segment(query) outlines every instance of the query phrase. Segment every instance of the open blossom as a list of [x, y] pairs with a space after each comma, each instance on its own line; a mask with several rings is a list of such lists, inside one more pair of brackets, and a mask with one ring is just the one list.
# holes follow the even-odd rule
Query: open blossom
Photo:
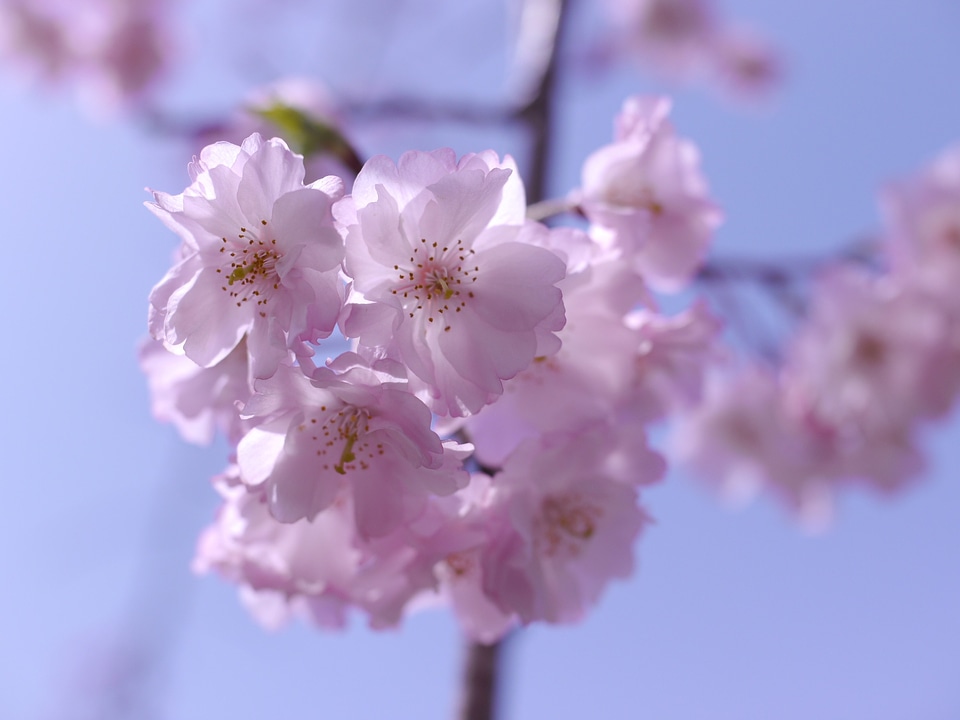
[[440, 558], [434, 565], [438, 593], [448, 601], [461, 628], [468, 637], [483, 643], [494, 643], [516, 625], [517, 619], [513, 613], [502, 610], [484, 590], [485, 580], [483, 557], [495, 534], [505, 528], [491, 508], [495, 495], [489, 475], [473, 474], [470, 485], [449, 498], [445, 498], [441, 509], [445, 511], [447, 520], [439, 529], [421, 541], [421, 545]]
[[273, 516], [285, 523], [313, 517], [333, 503], [345, 487], [349, 487], [354, 503], [358, 530], [363, 537], [383, 536], [423, 512], [428, 494], [450, 494], [468, 480], [460, 465], [470, 446], [445, 445], [431, 429], [431, 415], [427, 407], [405, 389], [402, 379], [372, 368], [352, 353], [345, 353], [327, 367], [317, 369], [310, 381], [298, 369], [282, 366], [273, 378], [257, 383], [257, 394], [246, 404], [243, 415], [260, 421], [238, 444], [238, 462], [244, 481], [252, 487], [264, 486]]
[[140, 366], [147, 377], [151, 393], [152, 411], [155, 417], [162, 422], [171, 422], [186, 441], [198, 444], [210, 444], [217, 430], [221, 431], [229, 442], [236, 443], [244, 433], [248, 424], [240, 418], [238, 404], [245, 402], [252, 393], [246, 344], [242, 342], [220, 362], [208, 368], [201, 367], [185, 356], [169, 352], [159, 341], [149, 340], [140, 348]]
[[192, 184], [179, 196], [155, 192], [156, 203], [146, 205], [183, 239], [180, 259], [151, 293], [150, 329], [155, 338], [204, 367], [217, 364], [246, 337], [254, 377], [269, 377], [297, 344], [328, 336], [334, 328], [341, 306], [340, 264], [343, 256], [342, 240], [332, 224], [331, 205], [343, 194], [340, 178], [329, 177], [304, 187], [303, 157], [292, 153], [281, 139], [264, 140], [254, 133], [240, 146], [222, 142], [207, 147], [190, 167]]
[[215, 522], [201, 535], [193, 565], [195, 572], [216, 571], [239, 585], [246, 605], [263, 624], [269, 627], [278, 627], [293, 615], [304, 614], [323, 627], [343, 627], [350, 598], [349, 593], [360, 559], [360, 551], [353, 546], [355, 530], [348, 502], [337, 504], [312, 522], [281, 523], [271, 516], [264, 492], [249, 492], [240, 481], [238, 468], [233, 466], [214, 483], [224, 500]]
[[563, 624], [579, 620], [598, 599], [610, 579], [628, 577], [633, 569], [633, 544], [648, 519], [638, 504], [636, 490], [605, 473], [604, 455], [610, 450], [603, 434], [587, 433], [574, 434], [560, 433], [526, 443], [516, 451], [494, 481], [505, 525], [483, 554], [484, 590], [504, 612], [515, 613], [526, 623], [539, 620]]
[[458, 163], [452, 150], [405, 153], [397, 165], [382, 155], [369, 160], [357, 178], [352, 195], [336, 205], [335, 214], [346, 239], [346, 271], [353, 279], [357, 303], [350, 305], [343, 331], [368, 348], [380, 347], [396, 357], [427, 387], [437, 413], [460, 416], [477, 411], [502, 393], [502, 381], [525, 369], [564, 322], [561, 292], [555, 285], [564, 277], [564, 261], [535, 241], [546, 229], [539, 224], [526, 222], [523, 188], [510, 160], [502, 163], [493, 151], [465, 156]]
[[821, 523], [828, 514], [832, 495], [830, 479], [823, 471], [823, 444], [814, 425], [793, 422], [785, 412], [781, 401], [782, 389], [777, 376], [764, 367], [750, 367], [729, 376], [712, 375], [702, 404], [688, 409], [676, 427], [672, 448], [677, 459], [693, 468], [704, 480], [713, 485], [727, 498], [738, 501], [749, 499], [763, 491], [769, 491], [780, 498], [804, 520], [812, 524]]
[[357, 535], [351, 494], [346, 491], [313, 519], [281, 524], [269, 511], [269, 502], [262, 488], [250, 491], [243, 485], [238, 467], [232, 466], [214, 482], [224, 501], [213, 524], [201, 535], [193, 565], [196, 572], [215, 571], [239, 585], [243, 602], [258, 620], [271, 629], [299, 616], [327, 629], [344, 627], [349, 609], [360, 610], [373, 628], [395, 627], [412, 608], [448, 599], [467, 635], [486, 643], [499, 639], [517, 620], [504, 613], [483, 593], [480, 554], [490, 535], [485, 513], [489, 503], [489, 477], [476, 476], [470, 486], [451, 496], [434, 499], [426, 513], [415, 521], [379, 538], [365, 539]]
[[706, 303], [701, 300], [678, 315], [667, 317], [646, 309], [635, 310], [626, 319], [626, 324], [635, 330], [639, 342], [634, 359], [634, 371], [629, 396], [622, 403], [634, 414], [649, 421], [662, 418], [679, 407], [689, 407], [700, 401], [706, 369], [721, 356], [718, 340], [723, 322], [710, 311]]
[[814, 286], [815, 296], [808, 317], [791, 345], [785, 368], [787, 386], [823, 423], [868, 436], [877, 431], [910, 426], [920, 419], [940, 416], [948, 409], [960, 383], [958, 368], [958, 343], [951, 340], [953, 333], [948, 316], [933, 302], [900, 286], [888, 277], [876, 278], [852, 268], [838, 268]]
[[595, 152], [584, 162], [581, 189], [578, 195], [580, 205], [593, 226], [591, 233], [595, 239], [618, 250], [657, 289], [674, 290], [686, 284], [702, 262], [714, 232], [721, 220], [721, 213], [709, 197], [706, 182], [700, 170], [699, 153], [692, 143], [677, 136], [669, 119], [670, 101], [665, 98], [634, 97], [627, 100], [616, 122], [617, 140]]
[[[575, 430], [587, 425], [604, 426], [615, 421], [620, 407], [633, 382], [635, 349], [640, 341], [636, 331], [625, 325], [624, 313], [646, 297], [646, 290], [642, 279], [622, 263], [597, 259], [580, 278], [571, 274], [563, 284], [567, 310], [567, 323], [558, 335], [563, 345], [554, 355], [538, 358], [526, 369], [505, 383], [504, 395], [498, 400], [465, 420], [464, 427], [476, 448], [476, 457], [487, 467], [500, 467], [510, 453], [526, 439], [550, 432]], [[645, 432], [640, 428], [630, 443], [644, 447]]]

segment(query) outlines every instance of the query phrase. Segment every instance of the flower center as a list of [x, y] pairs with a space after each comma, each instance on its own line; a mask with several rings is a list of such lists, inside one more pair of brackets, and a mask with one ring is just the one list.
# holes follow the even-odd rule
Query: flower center
[[645, 210], [655, 217], [662, 215], [665, 211], [665, 207], [657, 198], [652, 188], [646, 185], [636, 186], [629, 182], [619, 180], [611, 183], [604, 192], [604, 198], [608, 204], [621, 209]]
[[[219, 252], [226, 257], [226, 261], [216, 272], [225, 276], [226, 284], [221, 286], [222, 291], [227, 293], [235, 300], [237, 308], [253, 300], [258, 307], [262, 318], [267, 314], [263, 308], [274, 291], [279, 289], [281, 282], [276, 267], [281, 256], [276, 247], [276, 239], [263, 240], [256, 232], [241, 227], [236, 239], [232, 241], [223, 236]], [[267, 221], [261, 219], [261, 226], [267, 226]]]
[[864, 331], [857, 336], [852, 345], [851, 353], [853, 360], [859, 364], [869, 367], [877, 367], [883, 365], [887, 355], [887, 345], [882, 338], [868, 331]]
[[582, 546], [594, 536], [597, 526], [597, 522], [603, 514], [601, 508], [590, 504], [576, 493], [545, 497], [541, 505], [541, 512], [535, 524], [536, 542], [539, 550], [548, 556], [562, 555], [568, 557], [575, 557], [580, 553]]
[[341, 475], [345, 475], [352, 470], [367, 470], [370, 466], [369, 461], [377, 455], [384, 455], [384, 447], [382, 443], [371, 444], [366, 437], [369, 427], [370, 413], [365, 409], [347, 405], [334, 412], [327, 412], [327, 406], [320, 407], [321, 412], [325, 414], [310, 418], [297, 427], [300, 433], [309, 433], [310, 440], [316, 448], [315, 454], [325, 461], [321, 468], [326, 471], [332, 470]]
[[453, 552], [446, 556], [444, 562], [451, 575], [458, 578], [466, 575], [472, 571], [476, 564], [474, 557], [466, 552]]
[[428, 243], [427, 239], [422, 239], [414, 249], [406, 264], [393, 266], [398, 273], [399, 284], [390, 292], [400, 298], [403, 308], [411, 319], [425, 316], [428, 323], [437, 323], [446, 331], [450, 330], [452, 317], [463, 310], [474, 295], [468, 286], [477, 280], [478, 265], [469, 266], [475, 251], [464, 247], [461, 239], [452, 246], [440, 246], [438, 242]]

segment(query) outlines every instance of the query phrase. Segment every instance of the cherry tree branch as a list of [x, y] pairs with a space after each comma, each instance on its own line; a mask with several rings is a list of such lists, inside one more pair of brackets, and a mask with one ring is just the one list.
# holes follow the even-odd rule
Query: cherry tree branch
[[464, 677], [464, 693], [460, 710], [460, 720], [493, 720], [496, 716], [496, 701], [504, 640], [490, 645], [471, 643], [467, 648]]

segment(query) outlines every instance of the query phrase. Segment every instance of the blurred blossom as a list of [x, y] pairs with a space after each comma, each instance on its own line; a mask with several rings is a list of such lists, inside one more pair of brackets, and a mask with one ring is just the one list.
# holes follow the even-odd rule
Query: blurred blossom
[[103, 115], [142, 101], [170, 63], [173, 52], [172, 34], [167, 24], [171, 9], [169, 0], [86, 0], [75, 2], [68, 0], [1, 0], [0, 5], [0, 58], [46, 84], [75, 86], [85, 106], [95, 115]]
[[719, 13], [712, 0], [605, 0], [614, 27], [613, 32], [623, 52], [637, 57], [643, 65], [666, 77], [684, 81], [703, 78], [716, 83], [723, 89], [738, 97], [756, 97], [764, 95], [776, 86], [781, 78], [781, 61], [773, 46], [759, 34], [728, 23]]
[[703, 261], [715, 231], [722, 221], [722, 214], [709, 194], [706, 179], [701, 171], [699, 151], [691, 141], [678, 136], [668, 117], [672, 105], [666, 97], [636, 97], [628, 98], [615, 122], [616, 140], [592, 153], [583, 164], [581, 189], [572, 195], [591, 224], [591, 235], [602, 245], [614, 249], [657, 290], [676, 291], [688, 284]]

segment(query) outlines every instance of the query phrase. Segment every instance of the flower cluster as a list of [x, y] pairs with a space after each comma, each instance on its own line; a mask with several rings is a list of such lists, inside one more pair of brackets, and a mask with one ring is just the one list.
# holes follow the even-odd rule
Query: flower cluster
[[704, 75], [734, 93], [742, 95], [757, 95], [768, 91], [778, 82], [781, 71], [779, 58], [769, 43], [755, 32], [739, 25], [732, 25], [721, 19], [712, 0], [606, 0], [609, 12], [616, 25], [620, 44], [648, 66], [662, 74], [684, 79]]
[[821, 523], [828, 517], [836, 487], [850, 483], [866, 483], [886, 493], [901, 488], [917, 476], [923, 466], [916, 436], [923, 424], [942, 417], [955, 403], [960, 385], [960, 192], [960, 149], [945, 153], [918, 176], [888, 188], [881, 200], [888, 224], [881, 245], [883, 271], [875, 271], [851, 262], [830, 267], [814, 284], [807, 316], [788, 345], [782, 362], [776, 369], [754, 368], [713, 384], [705, 402], [681, 426], [679, 449], [706, 477], [727, 491], [739, 494], [766, 487], [782, 497], [806, 522]]
[[[699, 397], [703, 364], [713, 353], [720, 325], [702, 302], [671, 318], [657, 312], [646, 282], [677, 288], [691, 278], [720, 216], [707, 195], [695, 148], [670, 127], [666, 101], [631, 99], [619, 118], [615, 143], [590, 159], [578, 197], [591, 224], [589, 230], [548, 227], [528, 218], [524, 187], [513, 160], [490, 151], [456, 157], [452, 150], [406, 153], [396, 162], [380, 155], [365, 163], [348, 195], [336, 176], [304, 184], [303, 160], [281, 140], [251, 135], [241, 144], [210, 144], [190, 166], [191, 184], [178, 196], [157, 192], [148, 207], [182, 239], [175, 265], [150, 294], [151, 341], [142, 351], [158, 417], [173, 422], [187, 440], [207, 442], [218, 428], [236, 448], [229, 467], [214, 483], [225, 504], [201, 540], [195, 566], [235, 580], [252, 611], [269, 626], [299, 614], [326, 628], [342, 626], [350, 609], [361, 610], [374, 628], [394, 626], [411, 607], [444, 598], [469, 636], [489, 643], [518, 623], [575, 621], [596, 602], [609, 581], [632, 573], [634, 543], [648, 521], [638, 492], [664, 475], [666, 462], [647, 443], [647, 426]], [[352, 345], [331, 357], [341, 335]]]
[[85, 0], [81, 2], [66, 0], [0, 0], [0, 58], [22, 66], [47, 83], [75, 83], [85, 94], [85, 99], [98, 110], [115, 107], [141, 96], [163, 71], [171, 54], [172, 41], [166, 20], [170, 13], [169, 0]]

